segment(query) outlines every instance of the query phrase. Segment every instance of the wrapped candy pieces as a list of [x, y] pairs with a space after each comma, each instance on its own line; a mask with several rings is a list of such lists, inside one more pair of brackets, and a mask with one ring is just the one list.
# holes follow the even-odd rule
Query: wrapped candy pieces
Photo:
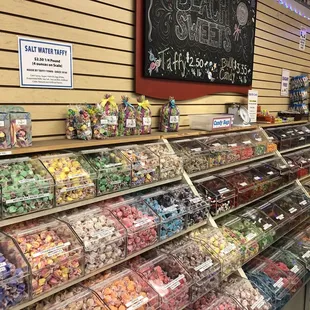
[[32, 145], [32, 126], [31, 117], [30, 113], [26, 112], [18, 111], [11, 111], [10, 113], [11, 131], [11, 141], [12, 147], [28, 147]]
[[159, 131], [166, 132], [174, 132], [178, 131], [180, 118], [180, 113], [179, 109], [176, 105], [174, 97], [170, 97], [168, 103], [162, 106], [160, 113], [159, 127]]
[[128, 101], [128, 97], [126, 96], [122, 96], [122, 102], [123, 103], [118, 106], [119, 110], [118, 127], [118, 132], [119, 136], [126, 136], [135, 135], [136, 131], [136, 111], [133, 105], [131, 105]]
[[11, 148], [11, 142], [10, 127], [10, 123], [9, 114], [4, 112], [0, 112], [0, 149], [4, 149]]
[[92, 133], [91, 126], [90, 115], [86, 107], [80, 106], [79, 108], [78, 106], [78, 111], [76, 115], [76, 122], [77, 138], [81, 140], [91, 140], [92, 138]]
[[152, 123], [152, 115], [150, 107], [149, 101], [145, 99], [145, 96], [142, 96], [137, 99], [138, 103], [138, 105], [136, 111], [136, 133], [139, 135], [149, 134], [151, 133]]
[[78, 112], [76, 108], [72, 107], [68, 107], [67, 111], [66, 128], [66, 138], [71, 140], [72, 139], [77, 139], [76, 120], [76, 116]]

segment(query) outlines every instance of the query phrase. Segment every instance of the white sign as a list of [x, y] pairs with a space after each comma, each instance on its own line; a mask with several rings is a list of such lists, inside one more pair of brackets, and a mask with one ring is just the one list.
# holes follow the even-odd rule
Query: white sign
[[307, 33], [305, 28], [303, 27], [301, 27], [300, 34], [299, 49], [305, 51], [306, 47], [306, 41]]
[[72, 44], [28, 38], [18, 37], [19, 57], [20, 87], [27, 87], [54, 88], [73, 89], [73, 73], [72, 50]]
[[213, 129], [230, 128], [232, 124], [232, 120], [231, 117], [226, 117], [228, 118], [215, 118], [213, 119], [212, 128]]
[[282, 73], [281, 86], [281, 96], [288, 96], [289, 92], [289, 85], [290, 71], [285, 69], [282, 69]]
[[250, 90], [248, 92], [248, 110], [251, 122], [256, 122], [257, 120], [257, 114], [258, 96], [258, 91]]

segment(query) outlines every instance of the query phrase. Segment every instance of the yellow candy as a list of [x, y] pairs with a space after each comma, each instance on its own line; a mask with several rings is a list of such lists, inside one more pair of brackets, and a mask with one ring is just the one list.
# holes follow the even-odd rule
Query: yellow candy
[[53, 167], [49, 167], [48, 169], [50, 173], [53, 173], [51, 174], [55, 173], [55, 169]]
[[68, 167], [64, 167], [63, 170], [63, 172], [67, 173], [71, 171], [70, 170]]
[[68, 196], [67, 199], [67, 201], [72, 201], [73, 199], [72, 198]]
[[39, 286], [43, 286], [45, 284], [46, 280], [47, 279], [42, 278], [40, 279], [39, 280]]

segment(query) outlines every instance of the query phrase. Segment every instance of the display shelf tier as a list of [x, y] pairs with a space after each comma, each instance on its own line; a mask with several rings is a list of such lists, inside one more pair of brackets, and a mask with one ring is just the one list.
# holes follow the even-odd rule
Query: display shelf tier
[[282, 155], [285, 154], [290, 153], [296, 151], [305, 149], [310, 148], [310, 144], [306, 144], [306, 145], [299, 146], [294, 148], [292, 148], [285, 150], [279, 151]]
[[251, 162], [255, 162], [263, 159], [270, 158], [276, 155], [276, 153], [269, 153], [264, 155], [255, 157], [248, 159], [235, 162], [225, 165], [218, 166], [205, 170], [194, 173], [189, 175], [189, 177], [196, 177], [201, 175], [208, 174], [223, 170], [228, 168], [232, 168], [238, 166], [244, 165], [248, 165]]
[[32, 213], [8, 219], [0, 220], [0, 227], [2, 227], [18, 223], [37, 218], [65, 211], [72, 209], [81, 207], [109, 199], [145, 190], [160, 186], [177, 182], [182, 180], [182, 176], [172, 179], [164, 180], [137, 187], [135, 187], [122, 191], [116, 192], [101, 196], [90, 199], [84, 200], [74, 203], [63, 206], [56, 207], [42, 211]]
[[241, 205], [236, 208], [229, 210], [225, 212], [218, 214], [220, 215], [214, 216], [213, 215], [213, 219], [216, 220], [234, 212], [252, 204], [266, 197], [278, 192], [282, 192], [280, 191], [294, 184], [296, 182], [294, 181], [289, 183], [288, 183], [283, 186], [280, 187], [275, 190], [270, 192], [265, 195], [261, 196], [260, 197], [249, 202]]
[[308, 123], [308, 120], [301, 120], [299, 121], [290, 122], [284, 123], [273, 123], [275, 124], [267, 123], [261, 123], [259, 122], [256, 124], [263, 128], [282, 127], [281, 126], [299, 125], [300, 125]]

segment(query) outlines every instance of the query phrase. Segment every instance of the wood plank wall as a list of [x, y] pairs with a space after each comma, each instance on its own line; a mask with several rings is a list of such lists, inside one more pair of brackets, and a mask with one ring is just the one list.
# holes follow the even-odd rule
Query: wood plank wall
[[[134, 86], [134, 36], [135, 0], [4, 0], [0, 6], [0, 104], [21, 105], [33, 115], [33, 134], [36, 139], [46, 139], [64, 136], [66, 105], [86, 102], [91, 103], [98, 102], [106, 92], [112, 92], [118, 100], [122, 94], [127, 94], [135, 101]], [[257, 25], [255, 45], [254, 76], [253, 88], [259, 90], [259, 104], [273, 112], [287, 108], [288, 98], [280, 97], [281, 68], [291, 69], [291, 75], [296, 75], [302, 72], [310, 73], [310, 36], [307, 42], [307, 48], [305, 52], [298, 49], [300, 27], [310, 25], [308, 21], [289, 11], [272, 0], [258, 0]], [[17, 40], [18, 35], [69, 42], [73, 44], [74, 66], [74, 90], [32, 89], [24, 89], [19, 87]], [[178, 103], [181, 109], [181, 127], [188, 127], [188, 114], [225, 112], [225, 102], [244, 102], [246, 98], [237, 94], [216, 94], [215, 95]], [[151, 100], [155, 128], [158, 122], [158, 112], [163, 101]]]

